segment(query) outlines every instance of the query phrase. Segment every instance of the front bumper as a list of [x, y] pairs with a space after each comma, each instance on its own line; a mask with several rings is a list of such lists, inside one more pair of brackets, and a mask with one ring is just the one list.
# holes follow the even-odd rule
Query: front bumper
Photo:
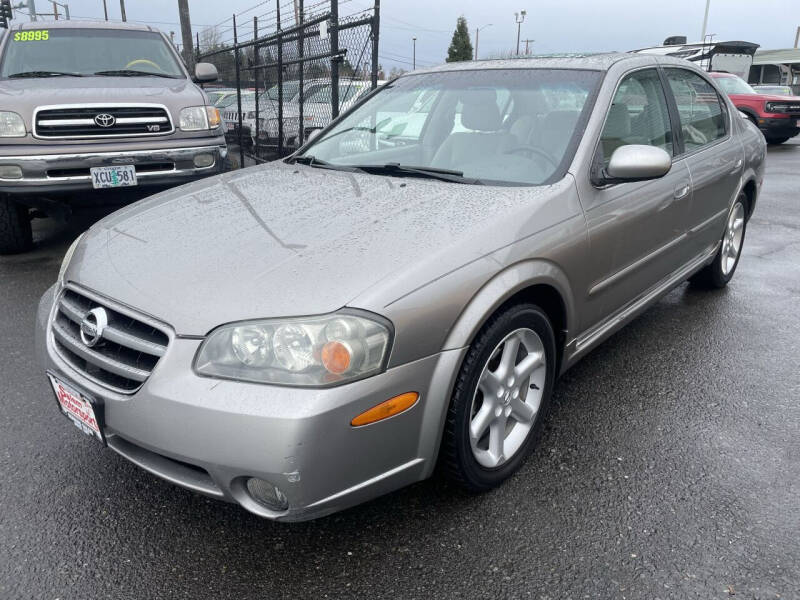
[[[48, 325], [53, 311], [55, 286], [44, 295], [38, 311], [36, 341], [40, 364], [84, 392], [104, 400], [107, 440], [113, 450], [154, 474], [183, 487], [214, 497], [237, 503], [257, 515], [275, 520], [302, 521], [330, 514], [428, 477], [433, 471], [454, 375], [463, 357], [463, 350], [448, 351], [391, 369], [379, 375], [339, 387], [321, 390], [290, 388], [217, 380], [197, 376], [190, 366], [202, 340], [175, 338], [143, 387], [133, 395], [119, 395], [89, 381], [62, 360], [54, 348]], [[364, 427], [352, 428], [349, 423], [356, 415], [389, 398], [412, 390], [421, 394], [419, 402], [402, 414]], [[288, 499], [289, 509], [282, 512], [271, 511], [251, 498], [245, 484], [248, 477], [258, 477], [278, 487]]]
[[[14, 165], [22, 168], [22, 179], [0, 179], [0, 192], [16, 195], [47, 195], [93, 188], [89, 168], [102, 166], [135, 165], [140, 186], [154, 186], [175, 185], [221, 172], [227, 153], [227, 147], [223, 138], [219, 136], [211, 139], [198, 139], [185, 146], [167, 146], [161, 145], [148, 149], [120, 149], [119, 143], [114, 150], [106, 148], [90, 151], [71, 152], [68, 146], [29, 146], [14, 155], [5, 153], [0, 156], [0, 165]], [[214, 160], [212, 165], [201, 168], [195, 167], [194, 158], [203, 154], [211, 155]]]
[[800, 115], [794, 115], [787, 117], [770, 117], [766, 118], [758, 117], [758, 125], [763, 134], [768, 137], [792, 137], [800, 133]]

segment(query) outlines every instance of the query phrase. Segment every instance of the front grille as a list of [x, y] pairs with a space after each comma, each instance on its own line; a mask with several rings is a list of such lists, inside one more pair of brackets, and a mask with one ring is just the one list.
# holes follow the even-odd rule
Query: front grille
[[[129, 394], [138, 390], [149, 377], [161, 357], [166, 353], [170, 338], [164, 331], [68, 288], [60, 298], [52, 326], [52, 330], [55, 347], [61, 357], [75, 369], [94, 382], [119, 392]], [[100, 341], [91, 348], [81, 340], [81, 323], [92, 309], [101, 308], [105, 310], [108, 323], [101, 335]]]
[[[173, 127], [168, 111], [165, 107], [156, 105], [138, 106], [84, 106], [49, 108], [42, 108], [37, 111], [34, 120], [34, 134], [40, 138], [100, 138], [116, 136], [148, 136], [172, 133]], [[101, 126], [98, 122], [113, 123], [106, 127]]]

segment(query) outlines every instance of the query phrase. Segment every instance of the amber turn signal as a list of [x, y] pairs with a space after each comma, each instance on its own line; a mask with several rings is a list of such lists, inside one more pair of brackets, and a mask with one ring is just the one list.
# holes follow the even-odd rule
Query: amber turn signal
[[415, 405], [419, 398], [419, 394], [415, 392], [409, 392], [394, 397], [381, 403], [362, 413], [356, 417], [351, 421], [351, 425], [355, 427], [366, 425], [388, 418], [403, 412]]

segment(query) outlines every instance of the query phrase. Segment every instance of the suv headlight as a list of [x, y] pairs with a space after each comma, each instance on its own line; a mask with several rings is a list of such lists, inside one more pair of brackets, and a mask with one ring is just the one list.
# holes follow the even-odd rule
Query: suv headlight
[[0, 111], [0, 137], [25, 137], [27, 134], [25, 123], [20, 115], [14, 112], [4, 111]]
[[184, 131], [196, 131], [213, 129], [218, 127], [221, 121], [219, 111], [216, 107], [206, 106], [198, 106], [194, 107], [188, 107], [181, 110], [179, 124], [180, 129]]
[[783, 113], [788, 111], [790, 107], [788, 103], [782, 102], [766, 102], [766, 111], [773, 113]]
[[353, 310], [346, 310], [330, 315], [311, 317], [249, 321], [225, 325], [213, 331], [201, 345], [194, 362], [194, 369], [200, 375], [260, 383], [306, 387], [329, 387], [373, 375], [385, 369], [392, 337], [391, 324], [378, 316]]
[[68, 249], [62, 261], [57, 280], [59, 287], [63, 287], [64, 283], [64, 277], [72, 259], [75, 251], [80, 242], [84, 238], [85, 232], [76, 238]]

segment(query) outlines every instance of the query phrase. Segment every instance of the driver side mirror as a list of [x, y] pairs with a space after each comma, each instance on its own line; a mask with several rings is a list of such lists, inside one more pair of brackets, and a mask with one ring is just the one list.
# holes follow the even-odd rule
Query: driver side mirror
[[199, 83], [202, 82], [212, 82], [218, 80], [218, 73], [217, 69], [213, 64], [200, 62], [195, 65], [195, 81]]
[[671, 156], [664, 150], [653, 145], [622, 145], [614, 151], [607, 166], [603, 172], [602, 183], [604, 184], [651, 180], [663, 177], [670, 171], [672, 163]]

